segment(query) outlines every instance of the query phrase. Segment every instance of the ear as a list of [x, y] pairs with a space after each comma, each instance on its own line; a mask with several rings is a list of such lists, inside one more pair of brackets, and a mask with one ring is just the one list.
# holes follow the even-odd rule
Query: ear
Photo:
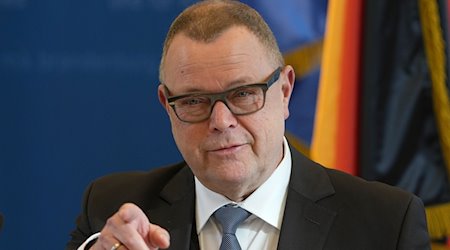
[[290, 100], [294, 86], [295, 80], [295, 73], [293, 67], [289, 65], [287, 65], [283, 68], [282, 73], [282, 78], [283, 82], [282, 87], [284, 111], [284, 116], [286, 120], [289, 116], [289, 106]]
[[163, 84], [160, 84], [158, 87], [158, 96], [160, 104], [162, 105], [165, 110], [166, 108], [167, 113], [169, 113], [169, 106], [167, 102], [167, 99], [165, 90]]

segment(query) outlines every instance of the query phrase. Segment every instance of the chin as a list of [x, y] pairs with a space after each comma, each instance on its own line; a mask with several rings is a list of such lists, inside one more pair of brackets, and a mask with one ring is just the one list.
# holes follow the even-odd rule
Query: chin
[[229, 172], [217, 174], [214, 179], [216, 179], [218, 183], [223, 183], [229, 185], [237, 186], [241, 186], [243, 184], [248, 183], [250, 179], [255, 176], [251, 176], [247, 173], [242, 172], [244, 171], [229, 171]]

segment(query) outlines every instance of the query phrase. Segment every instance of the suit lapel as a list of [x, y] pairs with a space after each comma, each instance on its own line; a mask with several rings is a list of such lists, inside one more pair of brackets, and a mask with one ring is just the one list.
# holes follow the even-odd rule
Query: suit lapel
[[[156, 223], [169, 231], [171, 239], [171, 244], [169, 249], [174, 249], [178, 250], [182, 249], [189, 250], [187, 249], [194, 250], [199, 249], [198, 242], [198, 238], [196, 233], [195, 220], [195, 185], [193, 179], [193, 175], [189, 168], [185, 166], [171, 179], [161, 192], [160, 195], [161, 200], [150, 209], [148, 211], [148, 216], [153, 223]], [[152, 221], [152, 217], [156, 219]]]
[[279, 242], [278, 249], [282, 250], [289, 249], [306, 249], [310, 250], [317, 249], [323, 249], [324, 244], [336, 214], [336, 212], [322, 206], [316, 202], [334, 194], [334, 189], [324, 169], [294, 150], [292, 154], [293, 163], [287, 198], [286, 205]]

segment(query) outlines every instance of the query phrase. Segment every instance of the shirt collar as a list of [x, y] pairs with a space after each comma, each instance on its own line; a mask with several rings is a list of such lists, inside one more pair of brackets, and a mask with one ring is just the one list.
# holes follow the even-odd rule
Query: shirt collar
[[[270, 177], [257, 189], [248, 197], [243, 201], [236, 204], [245, 209], [274, 227], [280, 230], [283, 216], [288, 185], [290, 177], [292, 163], [290, 150], [286, 138], [284, 138], [283, 147], [284, 145], [284, 155], [282, 160]], [[235, 203], [224, 196], [211, 190], [206, 187], [195, 177], [196, 201], [196, 217], [197, 233], [199, 233], [207, 222], [210, 217], [216, 210], [224, 205], [231, 203]]]

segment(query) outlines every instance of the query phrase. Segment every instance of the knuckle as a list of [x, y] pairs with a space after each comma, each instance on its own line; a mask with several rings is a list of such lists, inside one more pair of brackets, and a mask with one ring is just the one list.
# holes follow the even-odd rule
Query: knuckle
[[124, 220], [125, 221], [127, 221], [131, 219], [133, 214], [136, 210], [136, 206], [133, 204], [129, 203], [125, 203], [120, 207], [118, 213], [117, 211], [118, 216]]
[[113, 226], [115, 223], [114, 216], [109, 218], [108, 218], [106, 222], [106, 226], [109, 227]]

